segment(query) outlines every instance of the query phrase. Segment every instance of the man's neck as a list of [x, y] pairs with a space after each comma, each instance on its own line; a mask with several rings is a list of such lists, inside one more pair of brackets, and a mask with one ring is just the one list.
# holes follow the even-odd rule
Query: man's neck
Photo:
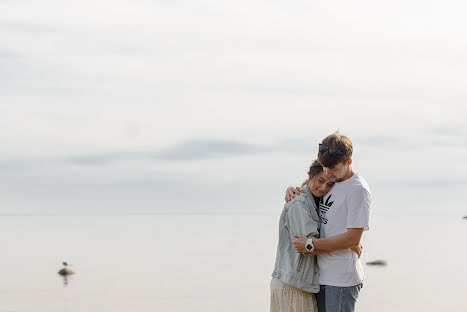
[[342, 182], [350, 178], [354, 175], [354, 172], [351, 165], [349, 165], [348, 170], [345, 176], [341, 179], [336, 182]]

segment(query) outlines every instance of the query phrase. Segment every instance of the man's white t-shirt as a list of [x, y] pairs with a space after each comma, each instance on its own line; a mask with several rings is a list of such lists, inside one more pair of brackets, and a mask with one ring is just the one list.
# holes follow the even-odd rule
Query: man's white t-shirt
[[[369, 214], [371, 202], [371, 195], [369, 187], [366, 181], [355, 172], [352, 177], [342, 182], [337, 182], [329, 192], [321, 198], [319, 208], [319, 213], [321, 221], [320, 234], [320, 238], [326, 238], [341, 234], [346, 232], [348, 228], [360, 228], [369, 229]], [[320, 277], [319, 281], [321, 285], [326, 285], [344, 287], [358, 285], [363, 281], [364, 277], [362, 265], [356, 253], [350, 249], [346, 249], [318, 255], [318, 264]]]

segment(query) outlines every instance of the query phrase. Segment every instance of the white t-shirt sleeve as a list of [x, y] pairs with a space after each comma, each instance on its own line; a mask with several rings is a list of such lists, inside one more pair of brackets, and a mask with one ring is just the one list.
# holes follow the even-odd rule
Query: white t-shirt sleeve
[[371, 202], [371, 195], [369, 191], [363, 188], [354, 191], [349, 194], [348, 203], [347, 224], [347, 228], [364, 228], [364, 230], [369, 230], [369, 218]]

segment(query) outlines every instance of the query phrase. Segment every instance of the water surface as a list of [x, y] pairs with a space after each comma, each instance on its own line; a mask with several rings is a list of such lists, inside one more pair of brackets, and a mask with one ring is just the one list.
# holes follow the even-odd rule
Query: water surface
[[[267, 311], [269, 307], [269, 282], [274, 263], [279, 214], [265, 214], [211, 215], [157, 215], [96, 217], [20, 216], [5, 216], [0, 219], [0, 243], [2, 247], [2, 257], [0, 269], [0, 311], [127, 311], [135, 309], [141, 311]], [[370, 231], [364, 234], [364, 251], [362, 261], [385, 259], [390, 264], [386, 267], [365, 267], [366, 279], [358, 304], [358, 311], [467, 311], [467, 305], [463, 299], [467, 278], [465, 242], [467, 235], [467, 220], [455, 215], [407, 216], [374, 214]], [[64, 260], [70, 262], [75, 273], [66, 287], [57, 272]]]

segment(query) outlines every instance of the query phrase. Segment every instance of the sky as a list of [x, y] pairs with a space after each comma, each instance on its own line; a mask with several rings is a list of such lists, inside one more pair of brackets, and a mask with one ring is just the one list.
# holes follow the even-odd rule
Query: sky
[[413, 213], [442, 210], [460, 213], [466, 210], [457, 195], [467, 191], [467, 131], [465, 125], [467, 90], [467, 22], [463, 16], [467, 3], [460, 1], [300, 1], [203, 1], [164, 0], [156, 1], [26, 1], [0, 0], [0, 214], [128, 214], [165, 213], [261, 212], [281, 210], [285, 187], [303, 182], [309, 165], [315, 157], [320, 139], [337, 130], [351, 138], [354, 144], [354, 167], [371, 185], [374, 210]]

